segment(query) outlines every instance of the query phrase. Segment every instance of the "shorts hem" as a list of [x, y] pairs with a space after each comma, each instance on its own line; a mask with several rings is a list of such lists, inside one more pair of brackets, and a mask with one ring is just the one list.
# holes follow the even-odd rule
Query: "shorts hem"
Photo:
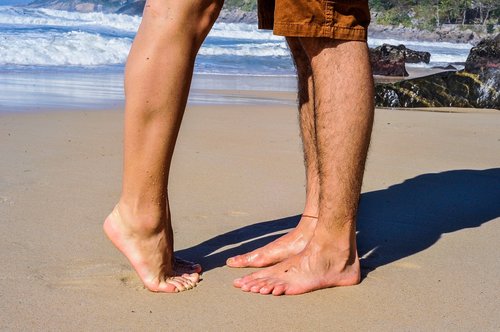
[[367, 28], [351, 28], [339, 26], [316, 25], [312, 24], [307, 25], [301, 24], [285, 23], [275, 22], [273, 27], [269, 25], [269, 22], [261, 22], [264, 24], [259, 24], [259, 28], [263, 25], [262, 29], [273, 29], [273, 33], [276, 35], [291, 37], [323, 37], [342, 40], [363, 41], [367, 41]]
[[273, 21], [271, 20], [260, 20], [259, 18], [258, 24], [258, 28], [260, 29], [269, 30], [273, 30]]

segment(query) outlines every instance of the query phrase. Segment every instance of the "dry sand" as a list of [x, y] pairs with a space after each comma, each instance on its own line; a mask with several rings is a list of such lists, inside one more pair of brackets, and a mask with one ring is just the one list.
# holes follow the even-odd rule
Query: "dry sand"
[[226, 268], [223, 263], [227, 257], [261, 245], [297, 222], [304, 200], [304, 177], [296, 114], [293, 106], [226, 106], [189, 106], [174, 159], [170, 188], [177, 248], [184, 258], [198, 258], [205, 268], [204, 279], [195, 290], [173, 295], [150, 293], [144, 289], [124, 258], [106, 239], [101, 230], [101, 223], [119, 196], [121, 172], [122, 113], [118, 111], [77, 111], [0, 115], [0, 330], [121, 330], [238, 331], [411, 331], [498, 331], [500, 327], [500, 262], [500, 113], [493, 111], [469, 110], [462, 113], [378, 110], [361, 203], [358, 240], [363, 261], [364, 278], [360, 286], [329, 289], [294, 297], [277, 297], [246, 294], [232, 287], [232, 279], [252, 271]]

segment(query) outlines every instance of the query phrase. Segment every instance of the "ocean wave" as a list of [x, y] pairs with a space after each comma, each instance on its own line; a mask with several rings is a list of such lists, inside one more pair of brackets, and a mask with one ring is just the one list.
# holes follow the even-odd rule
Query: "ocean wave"
[[468, 53], [460, 54], [461, 55], [453, 54], [448, 54], [444, 53], [438, 54], [434, 53], [431, 57], [431, 63], [460, 63], [465, 62], [468, 56]]
[[91, 26], [105, 28], [111, 28], [129, 32], [136, 31], [140, 23], [141, 18], [137, 16], [124, 15], [120, 14], [107, 14], [98, 12], [90, 13], [85, 13], [71, 12], [47, 9], [39, 9], [8, 7], [0, 7], [0, 24], [9, 25], [37, 26], [68, 27], [80, 27]]
[[[37, 9], [0, 6], [0, 65], [39, 66], [95, 66], [122, 65], [126, 59], [141, 18], [137, 16], [99, 13], [82, 13], [45, 9]], [[216, 23], [200, 51], [201, 59], [198, 67], [204, 68], [203, 61], [207, 61], [207, 68], [216, 71], [226, 70], [226, 64], [231, 56], [248, 68], [234, 68], [246, 72], [251, 67], [253, 72], [267, 72], [271, 66], [279, 69], [291, 67], [289, 59], [289, 52], [283, 37], [274, 36], [271, 31], [259, 30], [255, 25], [239, 23]], [[431, 52], [431, 64], [442, 63], [464, 62], [472, 45], [435, 42], [421, 42], [371, 38], [369, 42], [370, 46], [377, 46], [384, 43], [395, 44], [403, 44], [412, 49]]]
[[[71, 12], [48, 9], [40, 9], [9, 7], [0, 7], [0, 24], [8, 25], [37, 26], [66, 27], [72, 27], [79, 28], [91, 26], [93, 27], [110, 28], [128, 32], [136, 32], [141, 22], [141, 17], [121, 14], [110, 14], [99, 12], [87, 13]], [[283, 37], [275, 36], [270, 31], [262, 30], [258, 30], [255, 25], [239, 23], [215, 23], [208, 36], [232, 39], [263, 40], [283, 40]]]
[[[0, 65], [62, 66], [93, 66], [123, 64], [127, 57], [132, 42], [132, 38], [125, 38], [108, 37], [98, 34], [81, 31], [72, 31], [63, 33], [36, 32], [24, 33], [21, 39], [17, 34], [7, 33], [0, 33]], [[282, 57], [290, 55], [285, 43], [262, 43], [260, 44], [233, 44], [229, 46], [203, 45], [198, 54], [205, 56], [220, 56], [224, 55], [238, 57]]]
[[52, 34], [24, 34], [22, 39], [18, 37], [20, 36], [0, 34], [0, 39], [2, 42], [0, 45], [0, 65], [19, 65], [42, 66], [92, 66], [121, 64], [125, 62], [131, 43], [131, 39], [127, 38], [105, 38], [99, 35], [84, 32], [72, 31], [72, 32]]

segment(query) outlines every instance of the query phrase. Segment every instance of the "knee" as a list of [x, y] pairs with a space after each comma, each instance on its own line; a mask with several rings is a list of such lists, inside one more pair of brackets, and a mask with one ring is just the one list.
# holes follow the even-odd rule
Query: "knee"
[[201, 44], [216, 20], [219, 14], [223, 4], [223, 0], [147, 0], [144, 12], [144, 18], [161, 26], [162, 31], [171, 31], [174, 33], [181, 33], [197, 41]]
[[200, 35], [206, 36], [209, 32], [217, 19], [222, 8], [224, 0], [201, 0], [196, 6], [195, 17], [190, 18], [194, 21], [197, 32]]

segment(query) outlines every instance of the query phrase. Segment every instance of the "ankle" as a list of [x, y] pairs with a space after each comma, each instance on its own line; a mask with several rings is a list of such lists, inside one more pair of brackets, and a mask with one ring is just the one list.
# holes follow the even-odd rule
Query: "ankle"
[[148, 205], [142, 205], [140, 206], [128, 203], [126, 200], [121, 199], [114, 210], [119, 216], [122, 222], [134, 232], [149, 233], [156, 233], [162, 231], [165, 226], [165, 221], [167, 217], [165, 208], [154, 204]]
[[341, 236], [337, 236], [330, 234], [327, 236], [323, 236], [318, 234], [317, 228], [314, 235], [310, 243], [311, 249], [323, 255], [326, 255], [333, 258], [335, 262], [344, 267], [355, 264], [359, 262], [355, 237], [348, 236], [344, 234]]
[[319, 214], [319, 209], [317, 205], [315, 204], [306, 204], [303, 211], [303, 215], [316, 217], [317, 218]]
[[309, 237], [313, 235], [318, 222], [318, 218], [314, 215], [309, 215], [305, 213], [303, 214], [302, 214], [301, 218], [298, 224], [295, 229], [299, 232]]

